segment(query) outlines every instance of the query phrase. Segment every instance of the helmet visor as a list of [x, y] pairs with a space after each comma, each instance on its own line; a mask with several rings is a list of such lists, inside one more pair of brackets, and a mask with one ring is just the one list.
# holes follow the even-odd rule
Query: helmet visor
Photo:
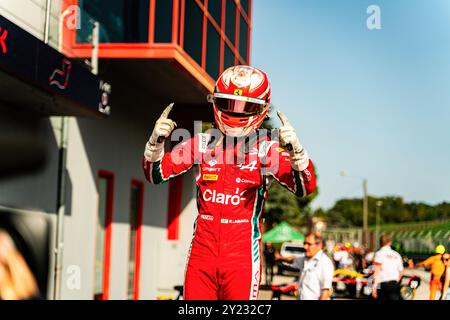
[[216, 105], [222, 112], [230, 114], [234, 114], [247, 115], [249, 116], [262, 113], [267, 104], [264, 100], [232, 95], [216, 93], [208, 99], [208, 100]]

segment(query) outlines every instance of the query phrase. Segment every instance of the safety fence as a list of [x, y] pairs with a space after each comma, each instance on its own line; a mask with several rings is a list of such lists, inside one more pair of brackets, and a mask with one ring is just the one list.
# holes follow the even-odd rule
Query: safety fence
[[[450, 247], [450, 220], [439, 220], [433, 221], [415, 223], [382, 225], [377, 229], [374, 225], [368, 229], [368, 244], [364, 244], [370, 248], [375, 249], [379, 248], [378, 241], [380, 234], [388, 234], [400, 252], [421, 255], [433, 254], [435, 247], [439, 244], [443, 244], [449, 251]], [[362, 228], [349, 228], [347, 229], [328, 229], [323, 232], [325, 238], [335, 243], [343, 243], [347, 242], [354, 243], [363, 244], [363, 232]]]

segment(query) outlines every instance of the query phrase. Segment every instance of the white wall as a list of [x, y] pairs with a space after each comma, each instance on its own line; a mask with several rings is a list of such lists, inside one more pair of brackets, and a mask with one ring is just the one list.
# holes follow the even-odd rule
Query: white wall
[[[68, 208], [71, 214], [65, 218], [64, 233], [64, 257], [63, 261], [64, 269], [62, 281], [61, 296], [64, 299], [93, 299], [94, 269], [93, 265], [96, 223], [97, 190], [96, 185], [95, 178], [91, 173], [91, 165], [84, 149], [83, 141], [76, 120], [72, 119], [69, 123], [69, 129], [68, 133], [69, 139], [67, 155], [67, 169], [72, 187], [71, 196], [69, 200], [71, 204]], [[67, 272], [69, 266], [75, 266], [79, 267], [81, 279], [81, 285], [80, 290], [75, 289], [71, 290], [67, 283], [69, 274]]]
[[[151, 238], [151, 234], [149, 229], [149, 238], [145, 243], [153, 243], [152, 250], [146, 251], [144, 248], [142, 253], [146, 255], [145, 261], [150, 265], [152, 256], [156, 255], [158, 259], [156, 269], [152, 274], [152, 279], [147, 279], [143, 284], [147, 292], [154, 292], [150, 295], [142, 296], [142, 298], [155, 299], [154, 291], [152, 288], [156, 283], [156, 295], [167, 295], [174, 292], [172, 288], [176, 285], [183, 285], [186, 260], [193, 232], [193, 226], [197, 213], [195, 194], [195, 187], [194, 170], [183, 176], [183, 198], [182, 202], [184, 206], [179, 221], [179, 240], [171, 241], [167, 241], [167, 232], [165, 229], [161, 237], [155, 242]], [[166, 209], [160, 214], [167, 215]]]
[[[167, 295], [174, 292], [172, 288], [176, 285], [183, 285], [186, 259], [188, 250], [192, 236], [193, 225], [197, 212], [195, 199], [192, 198], [192, 190], [188, 186], [183, 188], [183, 197], [191, 197], [191, 199], [188, 204], [181, 213], [179, 240], [175, 241], [167, 241], [167, 229], [156, 229], [145, 225], [143, 232], [143, 238], [141, 272], [141, 290], [140, 299], [156, 299], [158, 295]], [[146, 200], [154, 205], [150, 207], [146, 206], [145, 211], [145, 216], [157, 214], [167, 217], [167, 206], [154, 211], [154, 206], [155, 200], [167, 204], [167, 197], [158, 199], [151, 197], [147, 195]], [[183, 185], [193, 185], [193, 173], [188, 173], [183, 178]], [[165, 186], [158, 186], [162, 188]]]
[[[46, 0], [0, 0], [0, 14], [20, 27], [33, 35], [42, 41], [44, 40], [46, 12]], [[50, 21], [50, 43], [53, 47], [57, 48], [60, 13], [61, 13], [62, 0], [51, 0]]]
[[42, 40], [44, 39], [45, 11], [46, 0], [0, 0], [0, 14], [20, 27]]
[[[26, 209], [30, 209], [50, 213], [55, 213], [56, 209], [58, 169], [58, 147], [56, 138], [51, 121], [47, 118], [43, 118], [40, 122], [39, 126], [36, 130], [36, 133], [39, 137], [40, 141], [45, 141], [47, 145], [47, 162], [42, 170], [35, 173], [12, 177], [0, 180], [0, 204], [10, 207], [14, 207]], [[14, 129], [19, 131], [23, 129], [18, 126]], [[11, 132], [15, 130], [11, 128]]]

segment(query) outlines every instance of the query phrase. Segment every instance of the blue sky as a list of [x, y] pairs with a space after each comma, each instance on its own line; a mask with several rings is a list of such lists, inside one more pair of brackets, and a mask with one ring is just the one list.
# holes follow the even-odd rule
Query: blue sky
[[[421, 201], [433, 204], [450, 200], [450, 0], [387, 0], [383, 1], [349, 0], [253, 0], [252, 64], [266, 71], [272, 84], [273, 93], [272, 102], [287, 114], [318, 169], [320, 194], [313, 206], [330, 208], [337, 199], [345, 197], [360, 197], [362, 193], [361, 178], [368, 178], [369, 193], [374, 196], [395, 195], [402, 196], [407, 201]], [[367, 30], [366, 21], [369, 16], [366, 12], [368, 5], [377, 4], [381, 10], [381, 30]], [[353, 178], [339, 176], [343, 169]]]

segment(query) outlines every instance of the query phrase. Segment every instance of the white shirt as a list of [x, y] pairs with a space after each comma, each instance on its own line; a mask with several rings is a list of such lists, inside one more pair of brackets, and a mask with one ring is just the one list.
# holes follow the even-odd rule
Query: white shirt
[[341, 250], [334, 252], [333, 256], [334, 260], [338, 261], [338, 262], [342, 261], [348, 257], [348, 252], [346, 251]]
[[319, 300], [323, 290], [332, 288], [332, 283], [334, 271], [334, 266], [330, 258], [321, 250], [314, 256], [308, 259], [304, 259], [304, 263], [300, 263], [300, 261], [295, 261], [294, 264], [300, 265], [299, 296], [299, 300]]
[[340, 251], [336, 251], [333, 256], [333, 259], [339, 263], [339, 267], [344, 267], [347, 265], [353, 264], [352, 263], [348, 251], [342, 250], [338, 250]]
[[399, 281], [400, 277], [400, 272], [402, 272], [404, 268], [403, 267], [403, 263], [400, 254], [393, 250], [392, 250], [390, 246], [385, 246], [378, 250], [375, 254], [374, 262], [375, 266], [380, 266], [380, 270], [378, 280], [377, 282], [380, 283], [390, 281]]
[[365, 260], [370, 263], [373, 261], [374, 257], [374, 252], [370, 252], [365, 255]]

